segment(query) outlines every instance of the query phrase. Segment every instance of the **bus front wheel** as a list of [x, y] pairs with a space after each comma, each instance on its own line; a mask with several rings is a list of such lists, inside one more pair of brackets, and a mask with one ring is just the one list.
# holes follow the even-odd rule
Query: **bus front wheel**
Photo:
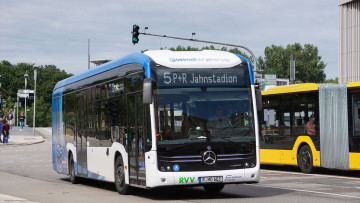
[[130, 193], [130, 187], [129, 185], [125, 183], [125, 173], [123, 160], [121, 156], [121, 155], [117, 157], [115, 163], [115, 184], [117, 192], [120, 194], [126, 195]]
[[69, 162], [69, 166], [70, 172], [69, 170], [70, 180], [72, 184], [77, 184], [78, 182], [78, 177], [76, 177], [75, 172], [74, 161], [72, 153], [70, 156]]
[[214, 193], [215, 191], [215, 193], [219, 192], [224, 188], [224, 184], [210, 184], [206, 185], [203, 185], [204, 189], [208, 192]]
[[313, 158], [311, 148], [307, 145], [305, 145], [301, 147], [298, 155], [298, 164], [302, 172], [310, 174], [313, 170]]

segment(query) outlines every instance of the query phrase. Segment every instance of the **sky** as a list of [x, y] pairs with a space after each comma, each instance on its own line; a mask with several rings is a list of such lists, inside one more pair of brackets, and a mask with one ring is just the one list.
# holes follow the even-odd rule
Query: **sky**
[[[139, 25], [142, 32], [144, 27], [148, 27], [147, 33], [160, 34], [189, 38], [195, 32], [195, 39], [243, 45], [251, 49], [257, 57], [264, 56], [265, 46], [278, 45], [284, 46], [298, 42], [303, 45], [309, 43], [319, 47], [319, 54], [327, 65], [325, 69], [327, 79], [338, 77], [338, 1], [332, 0], [252, 0], [205, 0], [133, 0], [129, 1], [121, 0], [67, 0], [57, 1], [35, 0], [0, 0], [0, 61], [6, 60], [13, 64], [22, 63], [35, 63], [39, 65], [55, 65], [60, 69], [69, 73], [78, 74], [88, 70], [88, 39], [90, 39], [90, 60], [109, 59], [117, 59], [134, 52], [181, 46], [203, 47], [209, 44], [140, 35], [139, 43], [134, 46], [131, 42], [131, 31], [134, 24]], [[96, 67], [92, 63], [91, 68]]]

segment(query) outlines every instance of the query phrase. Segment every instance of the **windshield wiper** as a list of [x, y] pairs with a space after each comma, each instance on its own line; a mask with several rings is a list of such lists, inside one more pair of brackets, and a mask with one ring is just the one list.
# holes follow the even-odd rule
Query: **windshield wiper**
[[172, 151], [176, 149], [181, 148], [181, 147], [187, 145], [192, 144], [194, 143], [187, 142], [185, 143], [180, 144], [173, 146], [165, 147], [167, 151]]
[[233, 141], [229, 139], [231, 137], [218, 137], [229, 142], [234, 143], [234, 144], [239, 146], [243, 148], [245, 148], [245, 144], [244, 143], [240, 143], [242, 144]]

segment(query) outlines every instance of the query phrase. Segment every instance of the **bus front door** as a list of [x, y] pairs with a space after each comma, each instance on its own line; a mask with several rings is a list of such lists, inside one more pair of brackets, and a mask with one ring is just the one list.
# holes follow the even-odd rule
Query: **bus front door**
[[145, 166], [144, 151], [145, 153], [144, 144], [144, 110], [142, 98], [142, 92], [127, 95], [127, 107], [128, 129], [128, 144], [129, 164], [130, 184], [144, 186], [146, 186], [145, 170]]

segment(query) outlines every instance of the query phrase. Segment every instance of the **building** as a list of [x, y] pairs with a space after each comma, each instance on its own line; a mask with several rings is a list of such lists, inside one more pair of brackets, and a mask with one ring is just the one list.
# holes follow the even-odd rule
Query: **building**
[[289, 79], [283, 78], [276, 78], [276, 75], [274, 81], [266, 81], [266, 79], [262, 77], [262, 75], [258, 74], [260, 75], [257, 75], [256, 81], [259, 85], [260, 90], [262, 91], [266, 90], [271, 87], [278, 86], [288, 85], [290, 84]]
[[339, 83], [345, 83], [357, 81], [360, 81], [360, 0], [339, 0], [339, 52], [338, 50], [339, 58]]

